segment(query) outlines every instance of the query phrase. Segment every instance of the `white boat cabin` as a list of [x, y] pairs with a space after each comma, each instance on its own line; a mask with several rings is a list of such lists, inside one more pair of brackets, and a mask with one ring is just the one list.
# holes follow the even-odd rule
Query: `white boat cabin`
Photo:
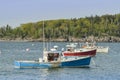
[[43, 60], [46, 62], [56, 61], [60, 61], [61, 55], [62, 54], [61, 51], [57, 51], [57, 50], [58, 49], [54, 48], [49, 51], [44, 51], [43, 55], [44, 53], [43, 58]]

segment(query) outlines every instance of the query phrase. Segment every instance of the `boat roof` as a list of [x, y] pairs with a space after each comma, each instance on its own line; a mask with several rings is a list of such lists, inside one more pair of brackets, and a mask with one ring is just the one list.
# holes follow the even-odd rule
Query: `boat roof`
[[71, 44], [65, 46], [68, 48], [71, 48], [69, 47], [75, 48], [76, 46], [76, 44], [74, 43], [69, 43]]
[[53, 50], [49, 50], [51, 51], [44, 51], [48, 54], [49, 53], [54, 53], [52, 54], [56, 53], [59, 54], [63, 51]]

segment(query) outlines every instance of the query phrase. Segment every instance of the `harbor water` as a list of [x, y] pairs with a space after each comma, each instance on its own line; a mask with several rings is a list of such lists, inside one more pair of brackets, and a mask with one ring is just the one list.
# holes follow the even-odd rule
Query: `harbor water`
[[[120, 43], [98, 43], [98, 45], [103, 46], [109, 46], [109, 52], [107, 53], [97, 53], [97, 55], [93, 57], [92, 58], [91, 63], [89, 68], [62, 68], [44, 69], [15, 69], [14, 66], [14, 61], [17, 60], [37, 60], [40, 56], [42, 59], [43, 43], [41, 42], [2, 42], [4, 41], [0, 42], [0, 80], [120, 80]], [[44, 44], [46, 45], [46, 49], [55, 45], [59, 46], [59, 48], [57, 49], [61, 50], [61, 48], [65, 48], [66, 42], [53, 42]]]

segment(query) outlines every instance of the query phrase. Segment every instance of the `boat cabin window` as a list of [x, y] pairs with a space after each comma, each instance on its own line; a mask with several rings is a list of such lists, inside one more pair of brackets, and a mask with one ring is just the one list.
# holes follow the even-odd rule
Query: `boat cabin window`
[[69, 49], [68, 47], [67, 51], [71, 51], [70, 47]]
[[57, 61], [59, 57], [59, 53], [48, 53], [48, 61]]
[[71, 51], [70, 52], [74, 51], [74, 48], [67, 48], [67, 51]]

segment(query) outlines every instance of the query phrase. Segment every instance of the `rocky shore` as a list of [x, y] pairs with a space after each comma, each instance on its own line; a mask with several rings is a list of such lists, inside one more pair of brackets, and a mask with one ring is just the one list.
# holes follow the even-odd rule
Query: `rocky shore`
[[[52, 40], [45, 39], [45, 41], [49, 41], [58, 42], [66, 42], [67, 41], [76, 42], [80, 41], [78, 42], [92, 41], [93, 40], [97, 42], [120, 42], [120, 37], [113, 37], [115, 36], [106, 37], [108, 36], [104, 37], [99, 37], [101, 38], [97, 37], [90, 36], [86, 38], [73, 38], [73, 37], [69, 39], [63, 39], [59, 38], [55, 39], [50, 39]], [[10, 39], [0, 38], [0, 41], [11, 41], [24, 42], [41, 42], [44, 40], [42, 38], [38, 39], [25, 38], [25, 39], [18, 38], [14, 39]]]

